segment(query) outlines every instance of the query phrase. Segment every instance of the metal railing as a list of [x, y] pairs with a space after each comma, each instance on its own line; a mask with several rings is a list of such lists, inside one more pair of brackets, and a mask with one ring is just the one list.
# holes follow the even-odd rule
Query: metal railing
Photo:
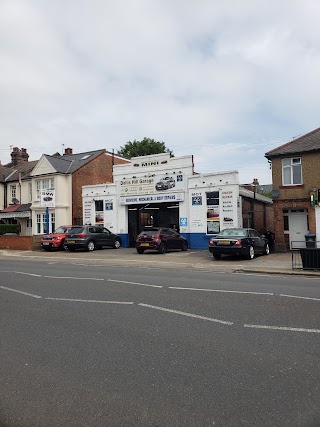
[[315, 270], [320, 270], [320, 241], [308, 241], [304, 242], [298, 241], [292, 241], [291, 243], [292, 265], [292, 269]]

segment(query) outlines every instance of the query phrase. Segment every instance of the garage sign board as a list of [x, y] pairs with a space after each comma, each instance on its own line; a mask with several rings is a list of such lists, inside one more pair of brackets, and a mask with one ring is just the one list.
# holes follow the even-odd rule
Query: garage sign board
[[55, 207], [55, 190], [42, 190], [41, 193], [40, 198], [41, 206], [44, 207]]

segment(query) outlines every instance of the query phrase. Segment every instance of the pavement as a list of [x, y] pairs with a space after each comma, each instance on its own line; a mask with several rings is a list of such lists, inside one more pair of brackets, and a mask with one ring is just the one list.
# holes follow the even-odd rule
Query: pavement
[[83, 264], [104, 264], [140, 267], [147, 268], [170, 268], [192, 270], [196, 269], [215, 272], [243, 272], [250, 273], [313, 276], [320, 278], [320, 270], [303, 270], [300, 253], [271, 253], [267, 256], [257, 256], [252, 260], [248, 260], [238, 257], [224, 257], [218, 261], [213, 259], [208, 250], [189, 250], [185, 252], [177, 251], [172, 251], [162, 255], [155, 252], [146, 252], [143, 254], [138, 254], [134, 248], [121, 248], [117, 250], [109, 248], [98, 250], [92, 252], [78, 251], [72, 253], [63, 251], [43, 252], [45, 251], [0, 250], [0, 256], [2, 259], [6, 257], [16, 257], [26, 259], [42, 259], [48, 262], [69, 262]]

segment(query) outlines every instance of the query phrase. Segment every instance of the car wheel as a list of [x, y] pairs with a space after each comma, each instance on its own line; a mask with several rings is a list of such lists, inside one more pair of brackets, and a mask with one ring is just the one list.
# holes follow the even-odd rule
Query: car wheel
[[213, 254], [213, 258], [216, 260], [220, 260], [221, 258], [221, 254]]
[[143, 254], [144, 253], [144, 249], [138, 248], [137, 249], [138, 254]]
[[87, 251], [94, 251], [95, 249], [95, 243], [92, 241], [90, 241], [88, 242], [86, 247]]
[[121, 244], [119, 240], [115, 240], [113, 247], [116, 249], [120, 248]]
[[64, 242], [62, 242], [60, 246], [60, 249], [64, 251], [66, 251], [68, 249]]
[[161, 243], [159, 248], [158, 252], [162, 254], [166, 253], [167, 250], [166, 245], [165, 243]]
[[267, 243], [264, 248], [264, 253], [263, 251], [264, 255], [269, 255], [270, 251], [269, 245]]
[[249, 247], [249, 252], [247, 258], [247, 259], [252, 260], [254, 258], [255, 254], [254, 247], [252, 246]]
[[188, 243], [187, 242], [183, 242], [182, 247], [182, 251], [187, 251], [188, 249]]

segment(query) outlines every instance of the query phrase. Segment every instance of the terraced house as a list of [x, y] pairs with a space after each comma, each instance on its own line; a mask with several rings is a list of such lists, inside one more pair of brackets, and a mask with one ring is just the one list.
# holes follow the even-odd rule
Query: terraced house
[[115, 164], [127, 163], [126, 159], [108, 152], [104, 149], [74, 154], [71, 148], [66, 148], [64, 154], [44, 155], [37, 161], [29, 162], [26, 149], [15, 148], [11, 154], [12, 160], [10, 164], [0, 167], [1, 178], [0, 183], [0, 196], [1, 202], [0, 221], [7, 223], [19, 223], [21, 227], [21, 235], [42, 234], [46, 232], [46, 209], [43, 205], [41, 197], [43, 190], [51, 191], [54, 196], [49, 211], [49, 232], [54, 231], [57, 225], [68, 224], [79, 224], [83, 223], [82, 214], [82, 186], [94, 183], [112, 183], [112, 169]]
[[276, 250], [281, 251], [285, 251], [291, 248], [293, 241], [295, 247], [300, 241], [302, 245], [305, 241], [305, 234], [310, 233], [315, 234], [318, 242], [320, 239], [320, 173], [319, 169], [320, 159], [320, 127], [300, 137], [278, 147], [266, 153], [265, 156], [272, 164], [272, 168], [274, 203], [274, 219], [276, 238]]

